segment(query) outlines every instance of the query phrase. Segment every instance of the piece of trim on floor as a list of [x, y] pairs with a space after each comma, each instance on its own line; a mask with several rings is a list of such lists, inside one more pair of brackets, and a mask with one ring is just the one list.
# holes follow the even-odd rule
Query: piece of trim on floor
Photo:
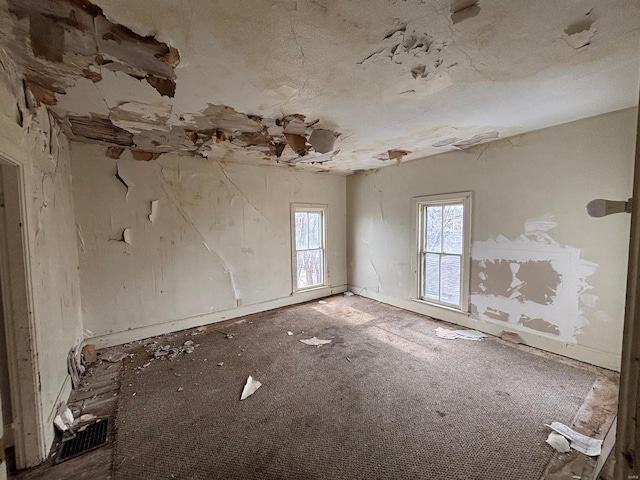
[[298, 304], [324, 297], [345, 292], [348, 289], [346, 285], [335, 286], [315, 289], [296, 293], [289, 296], [255, 304], [247, 305], [228, 310], [221, 311], [132, 329], [125, 331], [101, 335], [85, 339], [82, 345], [87, 344], [95, 344], [97, 348], [104, 348], [119, 345], [138, 340], [224, 321], [287, 306]]
[[[469, 328], [481, 331], [498, 337], [505, 328], [498, 325], [474, 319], [466, 314], [446, 309], [441, 309], [422, 302], [394, 297], [376, 292], [371, 292], [365, 287], [349, 285], [348, 289], [356, 294], [410, 311]], [[617, 372], [620, 372], [620, 356], [612, 353], [599, 350], [576, 344], [569, 344], [523, 331], [517, 331], [526, 345], [537, 348], [586, 363]]]
[[[596, 379], [582, 405], [576, 414], [570, 427], [578, 432], [597, 439], [603, 439], [610, 430], [617, 413], [618, 387], [617, 382], [600, 374]], [[578, 476], [583, 480], [592, 480], [598, 459], [586, 456], [572, 449], [568, 454], [555, 453], [548, 465], [542, 480], [562, 480]], [[605, 455], [604, 450], [601, 456]]]

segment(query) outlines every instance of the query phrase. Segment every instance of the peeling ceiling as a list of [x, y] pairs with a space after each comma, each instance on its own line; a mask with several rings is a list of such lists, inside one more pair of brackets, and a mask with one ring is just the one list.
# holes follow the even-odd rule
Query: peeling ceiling
[[167, 152], [243, 163], [293, 166], [340, 173], [374, 169], [637, 105], [640, 67], [640, 0], [522, 0], [374, 0], [360, 1], [322, 0], [246, 1], [180, 0], [73, 0], [0, 0], [0, 44], [24, 74], [26, 87], [36, 102], [46, 105], [71, 139], [104, 144], [106, 155], [117, 159], [125, 149], [133, 150], [134, 158], [150, 161]]

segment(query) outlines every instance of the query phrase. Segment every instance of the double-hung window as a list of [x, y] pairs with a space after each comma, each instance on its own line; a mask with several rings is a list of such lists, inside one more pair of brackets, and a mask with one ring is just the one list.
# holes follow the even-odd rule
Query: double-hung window
[[294, 291], [297, 291], [320, 287], [326, 284], [325, 226], [326, 206], [293, 205], [292, 210], [293, 262]]
[[415, 199], [417, 214], [417, 224], [419, 253], [418, 258], [418, 298], [427, 302], [450, 307], [463, 311], [468, 311], [468, 279], [470, 239], [471, 193], [465, 192], [456, 194], [431, 196]]

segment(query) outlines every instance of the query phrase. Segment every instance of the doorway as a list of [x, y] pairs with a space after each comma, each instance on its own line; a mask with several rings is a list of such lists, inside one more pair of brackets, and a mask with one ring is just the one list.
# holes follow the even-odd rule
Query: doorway
[[37, 345], [31, 305], [32, 301], [30, 293], [28, 226], [25, 207], [27, 203], [24, 188], [25, 166], [2, 155], [0, 159], [0, 357], [0, 416], [0, 445], [4, 444], [0, 449], [0, 480], [6, 475], [6, 463], [4, 457], [4, 448], [14, 446], [15, 463], [17, 468], [26, 468], [37, 464], [46, 457], [45, 430], [41, 408], [41, 395], [38, 385]]

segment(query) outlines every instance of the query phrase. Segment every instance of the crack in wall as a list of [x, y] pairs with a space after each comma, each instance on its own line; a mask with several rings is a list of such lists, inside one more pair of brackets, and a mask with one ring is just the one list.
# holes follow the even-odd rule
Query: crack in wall
[[162, 175], [158, 175], [161, 187], [165, 194], [167, 199], [179, 214], [187, 225], [189, 225], [199, 238], [205, 249], [216, 258], [222, 267], [224, 272], [229, 278], [229, 283], [235, 299], [238, 300], [240, 297], [240, 291], [237, 287], [232, 270], [217, 249], [212, 249], [209, 245], [205, 237], [195, 223], [190, 219], [189, 215], [183, 208], [178, 199], [176, 199], [171, 191], [167, 182]]
[[256, 206], [249, 199], [242, 190], [229, 176], [226, 172], [221, 162], [217, 161], [221, 171], [229, 183], [231, 183], [238, 192], [247, 203], [263, 218], [271, 225], [274, 226], [274, 225], [268, 217]]

